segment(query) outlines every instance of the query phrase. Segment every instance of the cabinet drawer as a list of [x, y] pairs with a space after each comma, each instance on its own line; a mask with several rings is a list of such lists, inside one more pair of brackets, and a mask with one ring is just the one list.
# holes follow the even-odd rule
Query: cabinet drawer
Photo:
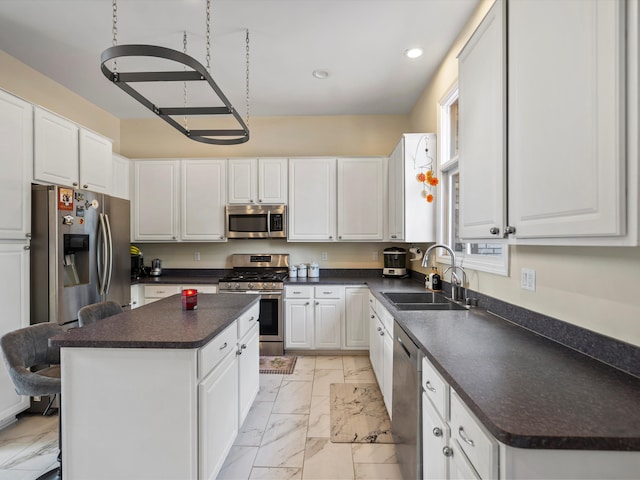
[[322, 298], [342, 298], [344, 295], [344, 287], [340, 286], [315, 286], [315, 299]]
[[498, 445], [496, 440], [489, 434], [475, 417], [467, 408], [453, 389], [451, 389], [451, 437], [456, 440], [458, 444], [482, 479], [486, 479], [497, 478], [498, 468]]
[[238, 339], [242, 339], [243, 336], [250, 330], [252, 326], [256, 324], [259, 317], [260, 309], [259, 302], [252, 307], [239, 318], [237, 322]]
[[217, 292], [217, 285], [207, 285], [199, 284], [197, 285], [184, 285], [180, 288], [183, 289], [194, 289], [198, 291], [198, 293], [209, 294], [216, 294]]
[[145, 284], [144, 294], [145, 298], [162, 298], [176, 294], [181, 292], [181, 287], [177, 285], [154, 285], [150, 286]]
[[377, 309], [376, 311], [382, 323], [387, 331], [392, 334], [393, 332], [393, 328], [394, 320], [392, 315], [379, 303], [377, 303]]
[[423, 357], [422, 364], [422, 384], [426, 397], [430, 399], [441, 417], [446, 421], [449, 419], [449, 386], [436, 370], [426, 357]]
[[289, 286], [285, 288], [285, 298], [313, 298], [313, 287], [307, 286]]
[[198, 378], [202, 379], [228, 354], [235, 351], [237, 340], [237, 322], [234, 322], [226, 328], [212, 340], [198, 351]]

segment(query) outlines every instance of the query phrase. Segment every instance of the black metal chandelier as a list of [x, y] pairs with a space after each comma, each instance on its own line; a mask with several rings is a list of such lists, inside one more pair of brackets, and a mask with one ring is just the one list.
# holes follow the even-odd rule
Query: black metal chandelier
[[[212, 78], [208, 69], [192, 57], [186, 54], [186, 31], [184, 39], [185, 52], [181, 52], [164, 47], [144, 44], [117, 45], [117, 0], [113, 0], [113, 46], [105, 50], [101, 56], [101, 69], [106, 78], [177, 130], [192, 140], [210, 144], [223, 145], [243, 144], [249, 140], [248, 116], [249, 98], [249, 31], [246, 32], [247, 69], [246, 73], [247, 113], [247, 124], [242, 118]], [[156, 105], [131, 85], [142, 82], [182, 82], [184, 86], [184, 106], [163, 107]], [[121, 72], [117, 70], [117, 59], [125, 57], [153, 57], [175, 62], [182, 66], [182, 70], [138, 72]], [[186, 105], [187, 82], [206, 82], [224, 106], [199, 107]], [[187, 124], [187, 116], [205, 116], [203, 115], [230, 116], [239, 124], [237, 129], [190, 129]], [[207, 65], [209, 67], [210, 31], [210, 0], [207, 0]], [[185, 120], [182, 126], [174, 116], [182, 116]], [[113, 60], [113, 69], [108, 68], [107, 63]]]

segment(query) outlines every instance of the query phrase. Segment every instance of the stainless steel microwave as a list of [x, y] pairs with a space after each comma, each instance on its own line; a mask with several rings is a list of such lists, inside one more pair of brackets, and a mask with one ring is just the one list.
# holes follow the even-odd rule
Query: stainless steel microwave
[[226, 205], [226, 238], [286, 238], [286, 205]]

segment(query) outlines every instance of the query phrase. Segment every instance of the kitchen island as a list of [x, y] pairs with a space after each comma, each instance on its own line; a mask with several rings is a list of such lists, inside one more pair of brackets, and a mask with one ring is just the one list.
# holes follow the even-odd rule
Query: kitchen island
[[199, 294], [197, 310], [182, 311], [181, 295], [175, 295], [134, 310], [125, 312], [53, 338], [50, 343], [61, 347], [62, 395], [62, 448], [65, 479], [182, 479], [215, 478], [236, 436], [248, 407], [253, 402], [259, 386], [258, 337], [259, 296], [224, 294], [213, 295]]

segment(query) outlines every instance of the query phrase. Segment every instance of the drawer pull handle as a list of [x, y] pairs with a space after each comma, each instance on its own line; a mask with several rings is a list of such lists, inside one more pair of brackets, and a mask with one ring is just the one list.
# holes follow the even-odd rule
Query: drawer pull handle
[[380, 336], [384, 336], [384, 331], [380, 331]]
[[435, 437], [442, 437], [443, 433], [442, 429], [438, 427], [434, 427], [432, 432]]
[[474, 447], [475, 445], [474, 441], [469, 438], [466, 434], [462, 426], [460, 426], [458, 431], [460, 436], [464, 442], [470, 445], [470, 446]]
[[228, 343], [226, 342], [218, 349], [221, 350], [225, 349], [228, 345]]
[[302, 294], [304, 292], [298, 291], [294, 291], [293, 294], [298, 295]]
[[247, 347], [247, 345], [246, 344], [242, 344], [241, 347], [241, 349], [246, 349]]
[[377, 331], [381, 331], [382, 329], [382, 327], [377, 327]]
[[251, 316], [249, 320], [250, 321], [252, 321], [256, 318], [253, 316]]
[[242, 349], [241, 351], [240, 349], [236, 351], [236, 354], [237, 356], [242, 355]]
[[427, 380], [425, 384], [426, 389], [430, 391], [435, 393], [436, 392], [436, 388], [434, 388], [429, 380]]
[[325, 295], [329, 295], [333, 293], [334, 292], [328, 291], [324, 291], [323, 294]]
[[309, 305], [311, 303], [307, 301], [305, 304], [305, 305]]
[[370, 318], [373, 319], [376, 317], [373, 315], [372, 314]]
[[445, 457], [450, 457], [453, 455], [453, 451], [452, 450], [449, 446], [445, 446], [442, 451]]

